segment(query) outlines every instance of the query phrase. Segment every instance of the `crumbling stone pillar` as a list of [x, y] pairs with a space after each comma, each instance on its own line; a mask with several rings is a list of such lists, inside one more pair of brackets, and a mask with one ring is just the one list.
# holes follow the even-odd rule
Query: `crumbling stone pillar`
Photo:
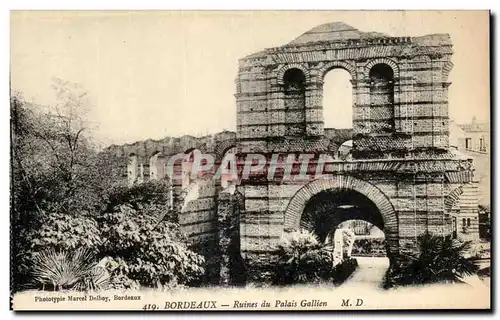
[[220, 273], [219, 284], [224, 286], [241, 283], [243, 281], [244, 269], [240, 254], [240, 242], [239, 223], [241, 204], [242, 199], [240, 194], [236, 192], [234, 186], [230, 186], [219, 194], [217, 206], [218, 238], [218, 246], [220, 254]]

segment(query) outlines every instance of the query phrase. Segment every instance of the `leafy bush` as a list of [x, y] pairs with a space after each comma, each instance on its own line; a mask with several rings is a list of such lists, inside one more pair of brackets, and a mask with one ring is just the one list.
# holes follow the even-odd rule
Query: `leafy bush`
[[407, 252], [393, 256], [391, 266], [387, 272], [384, 286], [387, 288], [400, 285], [422, 284], [426, 284], [442, 282], [461, 282], [460, 278], [467, 275], [475, 274], [478, 270], [478, 266], [472, 258], [467, 258], [467, 253], [471, 246], [471, 242], [460, 242], [448, 236], [438, 236], [427, 233], [418, 238], [418, 253]]
[[140, 212], [128, 205], [124, 204], [115, 207], [113, 212], [108, 212], [103, 215], [100, 220], [104, 242], [102, 249], [103, 254], [121, 257], [129, 269], [127, 273], [129, 278], [137, 281], [142, 285], [152, 287], [158, 287], [188, 284], [196, 284], [204, 272], [204, 258], [190, 250], [187, 246], [185, 236], [181, 234], [179, 224], [162, 220], [158, 211], [159, 207], [155, 205], [151, 206], [145, 206]]
[[105, 270], [97, 265], [94, 253], [88, 249], [79, 249], [71, 251], [58, 251], [51, 249], [36, 254], [32, 268], [33, 280], [35, 285], [40, 286], [44, 289], [48, 288], [56, 291], [61, 290], [89, 290], [106, 289], [108, 285], [109, 276]]
[[[117, 185], [109, 192], [106, 211], [113, 211], [118, 205], [126, 204], [136, 210], [141, 210], [148, 206], [154, 205], [159, 207], [162, 209], [162, 213], [167, 213], [165, 209], [168, 208], [170, 200], [170, 184], [166, 181], [161, 180], [159, 181], [149, 181], [131, 186]], [[167, 220], [175, 222], [177, 218], [173, 215], [169, 215]]]
[[[140, 285], [158, 287], [172, 287], [187, 284], [197, 284], [199, 278], [204, 272], [204, 258], [187, 248], [187, 239], [180, 232], [179, 225], [173, 222], [175, 215], [167, 211], [168, 194], [163, 183], [146, 183], [129, 189], [118, 187], [111, 191], [105, 207], [109, 209], [96, 218], [88, 215], [75, 216], [64, 213], [47, 213], [46, 218], [41, 220], [39, 227], [27, 235], [29, 246], [18, 260], [24, 265], [25, 282], [31, 283], [35, 274], [29, 272], [36, 258], [39, 268], [36, 275], [35, 285], [52, 286], [58, 290], [62, 289], [87, 290], [96, 287], [96, 280], [101, 272], [106, 270], [108, 287], [118, 289], [137, 289]], [[77, 249], [81, 250], [90, 249], [104, 258], [97, 267], [88, 272], [84, 278], [77, 272], [70, 273], [56, 270], [50, 281], [41, 276], [50, 274], [46, 269], [51, 265], [43, 261], [63, 261], [62, 270], [66, 270], [76, 263], [91, 262], [86, 260], [82, 262], [71, 262], [85, 257], [74, 257], [68, 253]], [[66, 280], [62, 275], [70, 277]]]
[[101, 260], [100, 264], [104, 266], [104, 269], [108, 272], [109, 276], [109, 288], [112, 289], [122, 290], [129, 289], [135, 290], [140, 288], [140, 285], [138, 281], [129, 278], [129, 272], [130, 270], [126, 262], [120, 258], [106, 257]]
[[46, 219], [40, 229], [33, 233], [32, 248], [35, 252], [47, 249], [66, 250], [70, 251], [79, 248], [96, 248], [101, 241], [97, 223], [92, 217], [78, 216], [73, 216], [68, 214], [54, 213], [48, 213]]
[[96, 251], [99, 244], [101, 242], [98, 227], [96, 221], [91, 217], [79, 216], [57, 213], [46, 213], [37, 225], [37, 228], [31, 228], [18, 231], [17, 237], [18, 241], [23, 241], [23, 244], [15, 244], [16, 248], [15, 265], [15, 274], [19, 280], [23, 279], [23, 286], [28, 287], [32, 286], [31, 271], [33, 264], [37, 263], [40, 255], [44, 256], [50, 252], [71, 252], [77, 249], [91, 249]]

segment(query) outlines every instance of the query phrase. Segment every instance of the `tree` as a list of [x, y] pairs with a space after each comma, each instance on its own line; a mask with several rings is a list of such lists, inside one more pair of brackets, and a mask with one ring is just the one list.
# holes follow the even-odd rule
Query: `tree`
[[99, 174], [106, 171], [96, 167], [99, 156], [90, 136], [88, 122], [84, 119], [88, 108], [87, 93], [82, 91], [78, 86], [56, 79], [54, 83], [54, 89], [59, 102], [52, 106], [40, 106], [27, 103], [18, 95], [14, 95], [11, 100], [12, 126], [12, 142], [13, 174], [15, 191], [23, 190], [22, 197], [16, 199], [20, 202], [27, 201], [40, 215], [48, 210], [73, 214], [83, 211], [92, 211], [93, 198], [98, 194], [100, 190], [92, 190], [99, 181], [103, 181], [102, 175], [96, 178]]
[[[118, 181], [118, 169], [111, 154], [99, 153], [91, 137], [88, 123], [85, 118], [89, 105], [86, 92], [76, 85], [56, 79], [54, 83], [54, 89], [58, 98], [57, 103], [51, 106], [41, 106], [26, 102], [20, 93], [12, 93], [10, 102], [11, 116], [11, 215], [13, 254], [13, 283], [15, 288], [22, 283], [27, 283], [29, 278], [29, 266], [33, 264], [34, 253], [50, 248], [71, 250], [72, 237], [82, 236], [94, 243], [99, 241], [94, 219], [97, 213], [103, 210], [103, 205], [113, 181]], [[77, 231], [85, 230], [83, 235]]]

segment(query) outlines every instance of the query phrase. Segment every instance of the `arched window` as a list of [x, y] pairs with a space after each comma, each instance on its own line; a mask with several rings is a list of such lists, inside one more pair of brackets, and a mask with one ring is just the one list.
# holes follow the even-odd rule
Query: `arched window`
[[467, 226], [466, 225], [466, 220], [464, 217], [462, 223], [463, 221], [463, 227]]
[[471, 222], [470, 218], [467, 218], [467, 226], [470, 227], [471, 223]]
[[348, 71], [341, 68], [334, 68], [325, 75], [323, 82], [323, 108], [324, 128], [354, 128], [352, 123], [353, 117], [352, 90], [351, 76]]
[[305, 135], [306, 124], [305, 113], [305, 74], [299, 69], [293, 68], [286, 71], [283, 78], [285, 99], [285, 120], [286, 124], [285, 129], [285, 135], [290, 136]]
[[383, 64], [377, 64], [372, 67], [369, 73], [370, 91], [370, 110], [371, 132], [376, 133], [391, 133], [394, 129], [394, 73], [390, 66]]
[[158, 152], [156, 152], [150, 159], [149, 167], [150, 179], [151, 180], [161, 180], [165, 178], [166, 174], [165, 170], [166, 158], [162, 153]]

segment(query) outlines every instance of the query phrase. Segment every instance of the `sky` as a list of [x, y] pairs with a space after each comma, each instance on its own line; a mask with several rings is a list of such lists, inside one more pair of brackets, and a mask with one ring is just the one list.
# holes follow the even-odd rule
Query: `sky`
[[[262, 49], [284, 45], [315, 26], [340, 20], [364, 32], [374, 31], [394, 36], [417, 36], [436, 33], [449, 33], [454, 46], [453, 69], [450, 75], [449, 104], [449, 116], [459, 123], [469, 122], [474, 115], [478, 121], [489, 121], [489, 23], [487, 11], [408, 12], [299, 11], [179, 12], [169, 11], [111, 12], [31, 12], [11, 13], [11, 88], [23, 94], [26, 100], [41, 104], [54, 103], [55, 99], [51, 84], [53, 77], [80, 84], [89, 92], [91, 107], [89, 118], [96, 125], [95, 137], [104, 144], [127, 143], [147, 139], [160, 139], [166, 136], [201, 135], [236, 129], [235, 81], [238, 68], [238, 59]], [[337, 127], [350, 127], [350, 112], [340, 114], [329, 109], [325, 111], [326, 122]], [[344, 104], [351, 99], [349, 91], [337, 94], [328, 94], [324, 100], [329, 104]], [[341, 87], [346, 87], [345, 82], [333, 80]]]

